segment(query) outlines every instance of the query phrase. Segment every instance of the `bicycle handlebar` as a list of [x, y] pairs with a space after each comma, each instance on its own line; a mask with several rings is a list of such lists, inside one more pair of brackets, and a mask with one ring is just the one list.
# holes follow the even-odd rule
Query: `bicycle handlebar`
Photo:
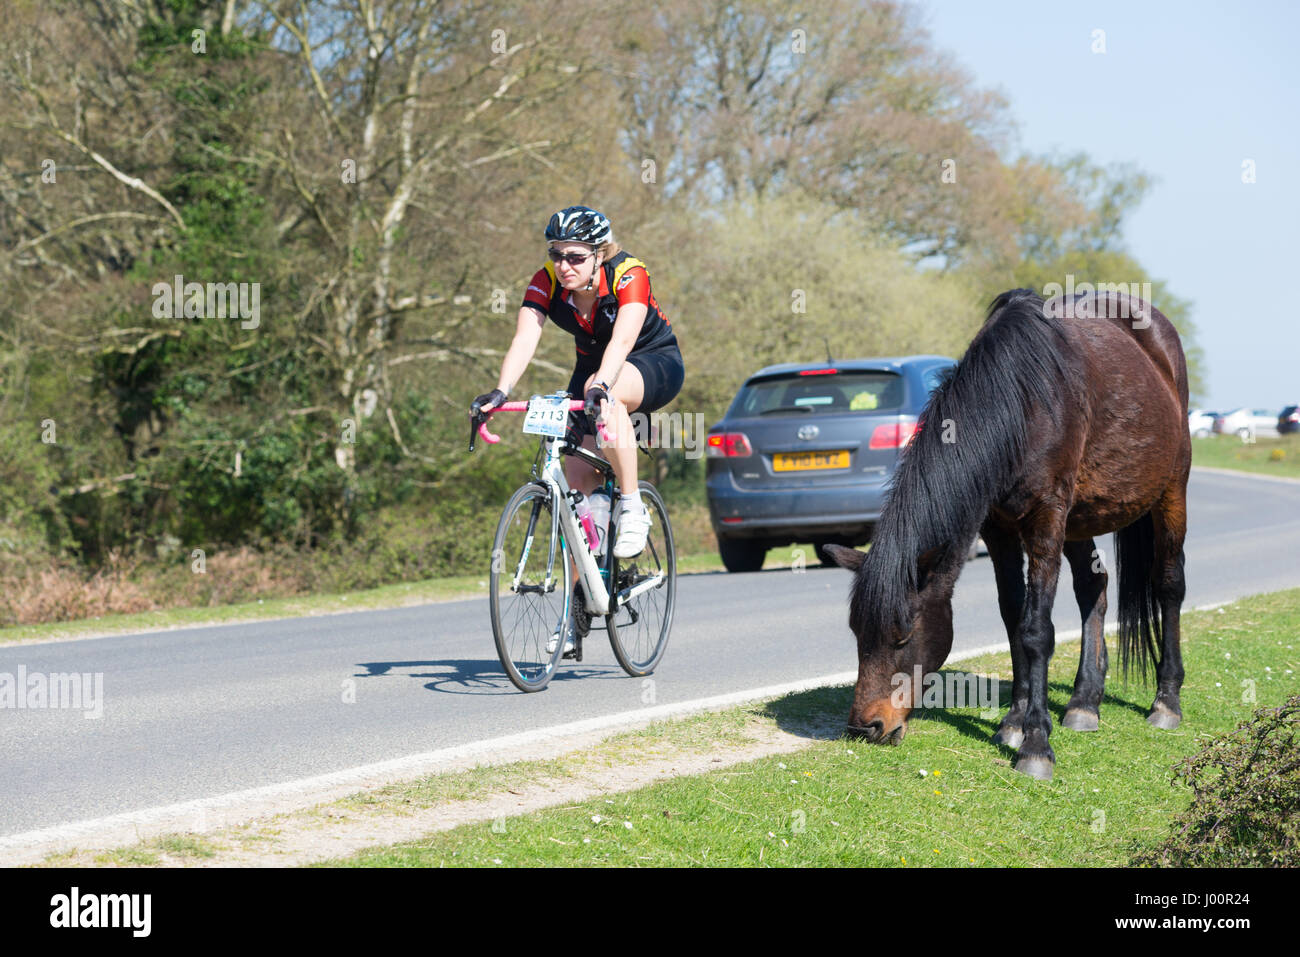
[[[484, 419], [478, 426], [477, 435], [489, 444], [497, 444], [500, 440], [500, 436], [492, 433], [487, 429], [487, 422], [494, 413], [501, 411], [522, 412], [528, 409], [529, 401], [507, 401], [487, 412]], [[568, 408], [570, 412], [581, 411], [586, 407], [583, 400], [570, 400]], [[597, 428], [601, 438], [606, 441], [612, 441], [612, 438], [606, 429], [602, 421], [597, 420]], [[473, 451], [474, 432], [472, 427], [470, 451]]]

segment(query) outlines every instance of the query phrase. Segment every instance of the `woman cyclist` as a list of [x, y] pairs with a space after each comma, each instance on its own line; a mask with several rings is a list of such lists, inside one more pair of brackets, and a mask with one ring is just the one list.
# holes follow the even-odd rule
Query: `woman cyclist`
[[[570, 396], [584, 398], [586, 414], [598, 414], [616, 441], [605, 449], [621, 488], [623, 509], [613, 555], [631, 559], [644, 549], [651, 516], [640, 499], [635, 444], [630, 412], [648, 413], [663, 407], [679, 393], [685, 370], [676, 338], [653, 295], [646, 266], [620, 249], [607, 217], [585, 206], [571, 206], [553, 214], [545, 231], [550, 260], [532, 276], [518, 315], [515, 336], [504, 359], [496, 389], [475, 399], [472, 410], [487, 412], [503, 403], [530, 363], [548, 318], [575, 338], [575, 367], [567, 389]], [[599, 472], [571, 457], [564, 463], [569, 486], [588, 495], [599, 485]], [[570, 419], [570, 439], [593, 451], [596, 447], [584, 414]]]

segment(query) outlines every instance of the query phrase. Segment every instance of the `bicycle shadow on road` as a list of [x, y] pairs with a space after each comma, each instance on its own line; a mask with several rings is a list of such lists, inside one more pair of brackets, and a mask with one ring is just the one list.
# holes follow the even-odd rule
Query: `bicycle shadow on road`
[[[503, 670], [500, 660], [494, 657], [481, 659], [441, 659], [371, 662], [358, 663], [359, 672], [353, 677], [364, 678], [393, 677], [411, 679], [429, 679], [424, 686], [427, 690], [452, 694], [493, 695], [517, 695], [522, 693], [515, 688]], [[551, 685], [576, 679], [623, 678], [625, 673], [616, 667], [574, 664], [567, 662], [551, 679]]]

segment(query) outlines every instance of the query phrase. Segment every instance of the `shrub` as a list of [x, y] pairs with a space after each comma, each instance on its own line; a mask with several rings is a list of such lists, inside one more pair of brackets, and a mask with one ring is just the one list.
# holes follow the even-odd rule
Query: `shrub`
[[1161, 845], [1138, 853], [1132, 863], [1142, 866], [1183, 867], [1290, 866], [1300, 865], [1300, 752], [1296, 738], [1300, 717], [1300, 695], [1291, 696], [1282, 707], [1260, 709], [1232, 733], [1220, 737], [1174, 767], [1173, 785], [1181, 781], [1193, 788], [1193, 803], [1173, 822], [1171, 833]]

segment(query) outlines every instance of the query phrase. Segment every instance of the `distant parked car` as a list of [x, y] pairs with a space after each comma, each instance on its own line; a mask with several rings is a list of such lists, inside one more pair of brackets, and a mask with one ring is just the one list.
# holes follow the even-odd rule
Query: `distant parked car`
[[1208, 437], [1213, 433], [1215, 420], [1220, 413], [1198, 409], [1190, 411], [1188, 416], [1189, 430], [1192, 436], [1198, 438]]
[[912, 356], [901, 358], [858, 359], [816, 364], [783, 364], [760, 369], [744, 382], [722, 420], [710, 428], [706, 444], [707, 466], [706, 489], [711, 520], [725, 568], [733, 572], [760, 570], [768, 548], [811, 540], [823, 562], [825, 544], [860, 545], [869, 541], [879, 517], [887, 484], [916, 428], [919, 414], [946, 369], [957, 363], [943, 356]]
[[1288, 434], [1300, 431], [1300, 405], [1287, 405], [1280, 413], [1277, 420], [1277, 429], [1279, 434]]
[[1277, 435], [1278, 416], [1266, 409], [1239, 408], [1216, 418], [1213, 429], [1216, 433], [1236, 435], [1244, 441], [1251, 440], [1260, 435], [1269, 436]]

